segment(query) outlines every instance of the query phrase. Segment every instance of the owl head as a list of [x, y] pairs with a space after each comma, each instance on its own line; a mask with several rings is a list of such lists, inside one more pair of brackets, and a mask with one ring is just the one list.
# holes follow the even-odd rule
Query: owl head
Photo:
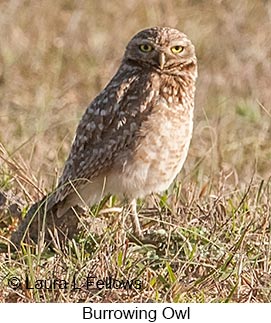
[[167, 73], [174, 74], [189, 66], [194, 65], [196, 68], [196, 58], [194, 46], [185, 34], [175, 29], [167, 27], [155, 27], [147, 29], [141, 31], [134, 36], [127, 45], [124, 57], [124, 61], [133, 65], [142, 66], [140, 67], [154, 69], [161, 73]]

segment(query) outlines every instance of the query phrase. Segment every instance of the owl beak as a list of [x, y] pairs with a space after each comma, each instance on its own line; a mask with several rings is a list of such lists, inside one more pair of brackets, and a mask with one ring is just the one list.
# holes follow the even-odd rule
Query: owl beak
[[166, 61], [166, 58], [165, 53], [161, 52], [160, 54], [159, 52], [159, 65], [161, 70], [163, 69]]

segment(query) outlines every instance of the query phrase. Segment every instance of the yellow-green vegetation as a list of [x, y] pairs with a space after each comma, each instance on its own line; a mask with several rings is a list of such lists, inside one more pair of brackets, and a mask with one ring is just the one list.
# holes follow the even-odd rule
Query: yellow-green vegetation
[[[0, 3], [0, 144], [0, 189], [7, 197], [0, 196], [0, 242], [5, 242], [17, 225], [14, 209], [17, 203], [21, 204], [24, 213], [30, 204], [54, 187], [70, 147], [76, 126], [86, 106], [111, 78], [121, 59], [125, 44], [137, 30], [156, 25], [166, 25], [178, 28], [189, 35], [196, 47], [199, 64], [199, 76], [197, 87], [194, 134], [189, 155], [184, 168], [174, 185], [162, 196], [153, 196], [139, 202], [143, 227], [151, 232], [157, 231], [158, 238], [149, 244], [141, 244], [128, 239], [126, 214], [116, 212], [111, 208], [122, 206], [114, 196], [100, 207], [93, 209], [79, 236], [67, 243], [66, 249], [44, 250], [38, 246], [32, 251], [27, 246], [18, 253], [4, 253], [0, 255], [0, 302], [138, 302], [142, 301], [173, 302], [269, 302], [271, 297], [270, 211], [271, 175], [271, 88], [271, 1], [224, 1], [153, 0], [141, 1], [129, 0], [125, 1], [27, 0], [7, 0]], [[133, 288], [105, 288], [102, 282], [87, 287], [88, 276], [96, 276], [96, 282], [111, 277], [117, 280], [133, 281]], [[14, 281], [14, 276], [20, 280], [19, 288], [11, 288]], [[47, 288], [43, 286], [39, 280], [47, 280]]]

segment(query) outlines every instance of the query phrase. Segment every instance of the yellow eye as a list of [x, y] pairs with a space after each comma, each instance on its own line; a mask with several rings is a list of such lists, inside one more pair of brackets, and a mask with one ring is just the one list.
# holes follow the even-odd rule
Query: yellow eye
[[175, 46], [171, 48], [172, 53], [177, 54], [182, 52], [184, 48], [181, 46]]
[[147, 44], [141, 44], [139, 47], [139, 49], [143, 52], [150, 52], [154, 49], [153, 48], [151, 45]]

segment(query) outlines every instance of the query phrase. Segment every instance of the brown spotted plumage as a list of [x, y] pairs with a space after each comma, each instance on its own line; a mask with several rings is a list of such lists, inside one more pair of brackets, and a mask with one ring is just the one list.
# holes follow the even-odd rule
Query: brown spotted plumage
[[[15, 244], [19, 243], [32, 217], [34, 218], [30, 235], [36, 241], [40, 230], [37, 223], [43, 221], [41, 216], [39, 221], [35, 219], [35, 213], [51, 213], [51, 217], [47, 219], [49, 224], [53, 223], [62, 228], [62, 220], [71, 208], [85, 203], [89, 205], [96, 203], [106, 194], [113, 194], [126, 197], [133, 205], [133, 217], [134, 229], [139, 236], [141, 232], [134, 202], [136, 198], [143, 197], [153, 192], [160, 192], [167, 189], [181, 169], [186, 158], [192, 134], [195, 84], [197, 76], [197, 65], [194, 47], [186, 35], [175, 29], [164, 27], [157, 27], [144, 30], [135, 35], [128, 44], [121, 64], [116, 74], [105, 88], [93, 101], [88, 107], [79, 124], [73, 144], [57, 188], [53, 193], [37, 203], [31, 208], [18, 230], [13, 235], [12, 239]], [[75, 217], [72, 212], [68, 219]], [[63, 228], [70, 226], [66, 224]]]

